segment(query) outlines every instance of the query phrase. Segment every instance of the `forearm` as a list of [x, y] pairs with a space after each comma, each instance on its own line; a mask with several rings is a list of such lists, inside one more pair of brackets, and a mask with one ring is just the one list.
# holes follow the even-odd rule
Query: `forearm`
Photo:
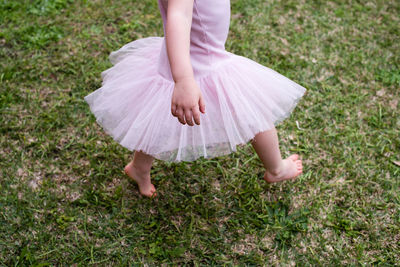
[[193, 71], [190, 59], [190, 32], [192, 20], [193, 0], [169, 0], [167, 13], [166, 34], [166, 40], [167, 52], [170, 64], [172, 75], [175, 82], [182, 79], [193, 78]]

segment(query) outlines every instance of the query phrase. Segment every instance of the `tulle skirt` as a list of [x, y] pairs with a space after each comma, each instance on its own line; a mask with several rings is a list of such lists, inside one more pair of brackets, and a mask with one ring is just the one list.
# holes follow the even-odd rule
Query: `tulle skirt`
[[174, 82], [161, 76], [158, 71], [158, 61], [163, 37], [148, 37], [128, 43], [116, 51], [111, 52], [109, 58], [113, 66], [102, 72], [102, 87], [84, 97], [97, 121], [110, 136], [121, 145], [131, 151], [141, 151], [158, 159], [169, 161], [193, 161], [200, 157], [210, 158], [231, 153], [236, 150], [236, 145], [248, 143], [257, 133], [271, 129], [277, 124], [289, 116], [306, 89], [275, 71], [247, 58], [229, 52], [230, 58], [210, 68], [208, 74], [195, 76], [206, 104], [206, 113], [201, 115], [201, 124], [193, 126], [183, 125], [171, 114], [171, 99], [174, 87]]

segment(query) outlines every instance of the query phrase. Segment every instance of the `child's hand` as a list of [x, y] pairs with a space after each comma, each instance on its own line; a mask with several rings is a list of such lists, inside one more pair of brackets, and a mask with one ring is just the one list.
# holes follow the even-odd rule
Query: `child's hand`
[[173, 116], [178, 118], [179, 122], [193, 126], [193, 118], [197, 125], [200, 125], [200, 112], [205, 113], [205, 104], [200, 90], [196, 82], [193, 77], [188, 77], [180, 79], [175, 82], [175, 86], [172, 97], [171, 106], [171, 112]]

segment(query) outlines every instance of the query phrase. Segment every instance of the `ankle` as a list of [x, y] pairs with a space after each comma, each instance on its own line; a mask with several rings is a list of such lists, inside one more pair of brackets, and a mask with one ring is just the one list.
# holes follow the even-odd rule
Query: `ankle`
[[274, 176], [279, 176], [282, 172], [283, 167], [282, 169], [282, 167], [283, 163], [279, 164], [281, 165], [276, 166], [273, 168], [268, 168], [267, 170], [270, 174]]
[[134, 170], [143, 175], [149, 174], [150, 173], [151, 165], [149, 169], [148, 167], [142, 165], [136, 164], [133, 162], [132, 161], [131, 165]]

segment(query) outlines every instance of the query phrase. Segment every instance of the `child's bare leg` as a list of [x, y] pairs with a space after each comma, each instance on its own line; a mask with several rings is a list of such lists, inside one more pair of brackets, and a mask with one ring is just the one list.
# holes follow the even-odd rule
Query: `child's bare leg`
[[272, 183], [295, 178], [302, 173], [302, 163], [297, 154], [293, 154], [284, 160], [282, 160], [281, 155], [279, 148], [279, 143], [277, 133], [275, 127], [274, 129], [257, 134], [251, 143], [256, 151], [266, 170], [264, 178], [267, 182]]
[[154, 158], [151, 156], [139, 151], [135, 151], [133, 160], [125, 166], [124, 170], [126, 174], [134, 180], [138, 184], [140, 193], [145, 196], [150, 197], [157, 195], [156, 190], [154, 186], [151, 182], [150, 175], [150, 171]]

